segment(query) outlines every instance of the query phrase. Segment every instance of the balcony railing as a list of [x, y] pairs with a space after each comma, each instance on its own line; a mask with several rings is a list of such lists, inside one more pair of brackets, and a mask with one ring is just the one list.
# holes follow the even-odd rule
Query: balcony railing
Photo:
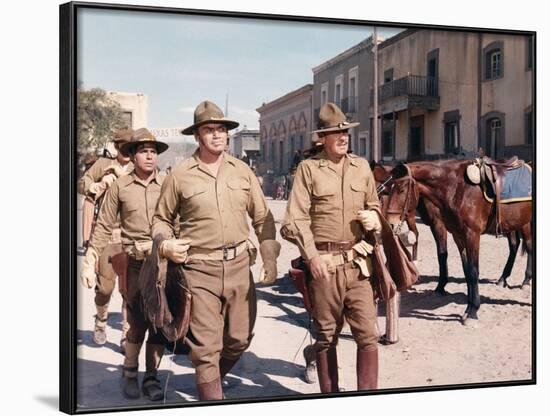
[[382, 102], [392, 97], [405, 96], [413, 96], [436, 97], [438, 96], [438, 82], [436, 77], [421, 76], [415, 75], [408, 75], [408, 76], [383, 84], [380, 88], [380, 98]]

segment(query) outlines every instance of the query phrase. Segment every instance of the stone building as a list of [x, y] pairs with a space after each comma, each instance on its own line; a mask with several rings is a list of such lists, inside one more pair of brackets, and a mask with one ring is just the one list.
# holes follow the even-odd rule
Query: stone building
[[122, 109], [124, 119], [129, 127], [136, 129], [148, 126], [148, 100], [147, 96], [141, 93], [132, 93], [111, 91], [107, 93], [110, 98], [119, 103]]
[[264, 104], [255, 110], [260, 114], [259, 124], [260, 128], [260, 158], [257, 166], [259, 174], [263, 176], [267, 175], [276, 176], [286, 175], [292, 166], [296, 151], [302, 151], [311, 147], [312, 115], [312, 95], [313, 87], [311, 83]]
[[[378, 51], [380, 137], [381, 160], [414, 160], [446, 157], [465, 152], [472, 153], [481, 148], [493, 158], [501, 158], [516, 154], [525, 159], [532, 160], [533, 126], [532, 104], [533, 100], [532, 37], [527, 35], [484, 33], [456, 31], [409, 29], [379, 44]], [[371, 93], [370, 117], [373, 116], [373, 102]]]
[[355, 154], [365, 157], [370, 158], [371, 148], [371, 122], [369, 112], [369, 106], [370, 92], [373, 88], [374, 72], [374, 63], [372, 49], [374, 45], [372, 36], [321, 64], [313, 68], [313, 103], [315, 123], [316, 126], [320, 107], [327, 102], [333, 102], [341, 108], [350, 121], [359, 122], [360, 125], [350, 130], [350, 147]]
[[244, 128], [232, 134], [230, 139], [229, 152], [232, 155], [247, 162], [251, 166], [256, 166], [260, 152], [260, 137], [259, 130], [255, 130], [247, 129], [245, 125]]

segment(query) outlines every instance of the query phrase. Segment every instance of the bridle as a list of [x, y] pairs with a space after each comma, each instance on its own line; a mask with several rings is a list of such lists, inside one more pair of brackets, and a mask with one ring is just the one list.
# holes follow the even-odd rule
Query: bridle
[[411, 175], [394, 180], [394, 186], [392, 192], [396, 189], [395, 185], [402, 183], [406, 183], [406, 193], [405, 202], [400, 210], [390, 209], [392, 204], [389, 204], [387, 211], [388, 214], [398, 214], [400, 219], [399, 223], [395, 230], [396, 233], [399, 233], [402, 226], [406, 219], [410, 206], [411, 200], [413, 196], [418, 200], [418, 190], [415, 179]]
[[391, 181], [393, 180], [393, 175], [390, 175], [389, 177], [378, 185], [376, 189], [377, 194], [380, 195], [386, 189], [386, 185]]

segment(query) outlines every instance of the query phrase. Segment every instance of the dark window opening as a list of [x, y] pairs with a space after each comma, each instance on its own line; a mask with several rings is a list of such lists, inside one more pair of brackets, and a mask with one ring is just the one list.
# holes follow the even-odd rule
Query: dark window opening
[[390, 68], [384, 72], [384, 83], [387, 83], [392, 81], [393, 79], [393, 68]]
[[460, 145], [459, 146], [458, 127], [458, 122], [450, 122], [445, 124], [445, 153], [458, 153]]
[[122, 114], [122, 119], [123, 123], [126, 128], [132, 128], [133, 115], [131, 111], [123, 111]]
[[385, 157], [393, 157], [393, 135], [392, 131], [387, 131], [387, 130], [383, 132], [382, 143], [382, 156]]
[[491, 80], [499, 78], [504, 76], [504, 66], [503, 43], [499, 41], [500, 42], [494, 42], [489, 45], [484, 49], [483, 54], [483, 58], [484, 80]]
[[486, 154], [495, 159], [498, 158], [498, 147], [500, 142], [501, 130], [502, 124], [500, 118], [493, 118], [488, 120], [487, 133], [488, 133]]

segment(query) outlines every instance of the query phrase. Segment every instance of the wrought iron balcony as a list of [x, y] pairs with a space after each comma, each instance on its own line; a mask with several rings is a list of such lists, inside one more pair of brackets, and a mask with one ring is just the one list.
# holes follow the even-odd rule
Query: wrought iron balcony
[[[411, 75], [385, 83], [379, 87], [379, 103], [382, 113], [405, 110], [411, 108], [423, 108], [431, 111], [439, 109], [439, 102], [438, 79], [434, 77]], [[371, 107], [374, 102], [373, 91], [371, 91]]]

